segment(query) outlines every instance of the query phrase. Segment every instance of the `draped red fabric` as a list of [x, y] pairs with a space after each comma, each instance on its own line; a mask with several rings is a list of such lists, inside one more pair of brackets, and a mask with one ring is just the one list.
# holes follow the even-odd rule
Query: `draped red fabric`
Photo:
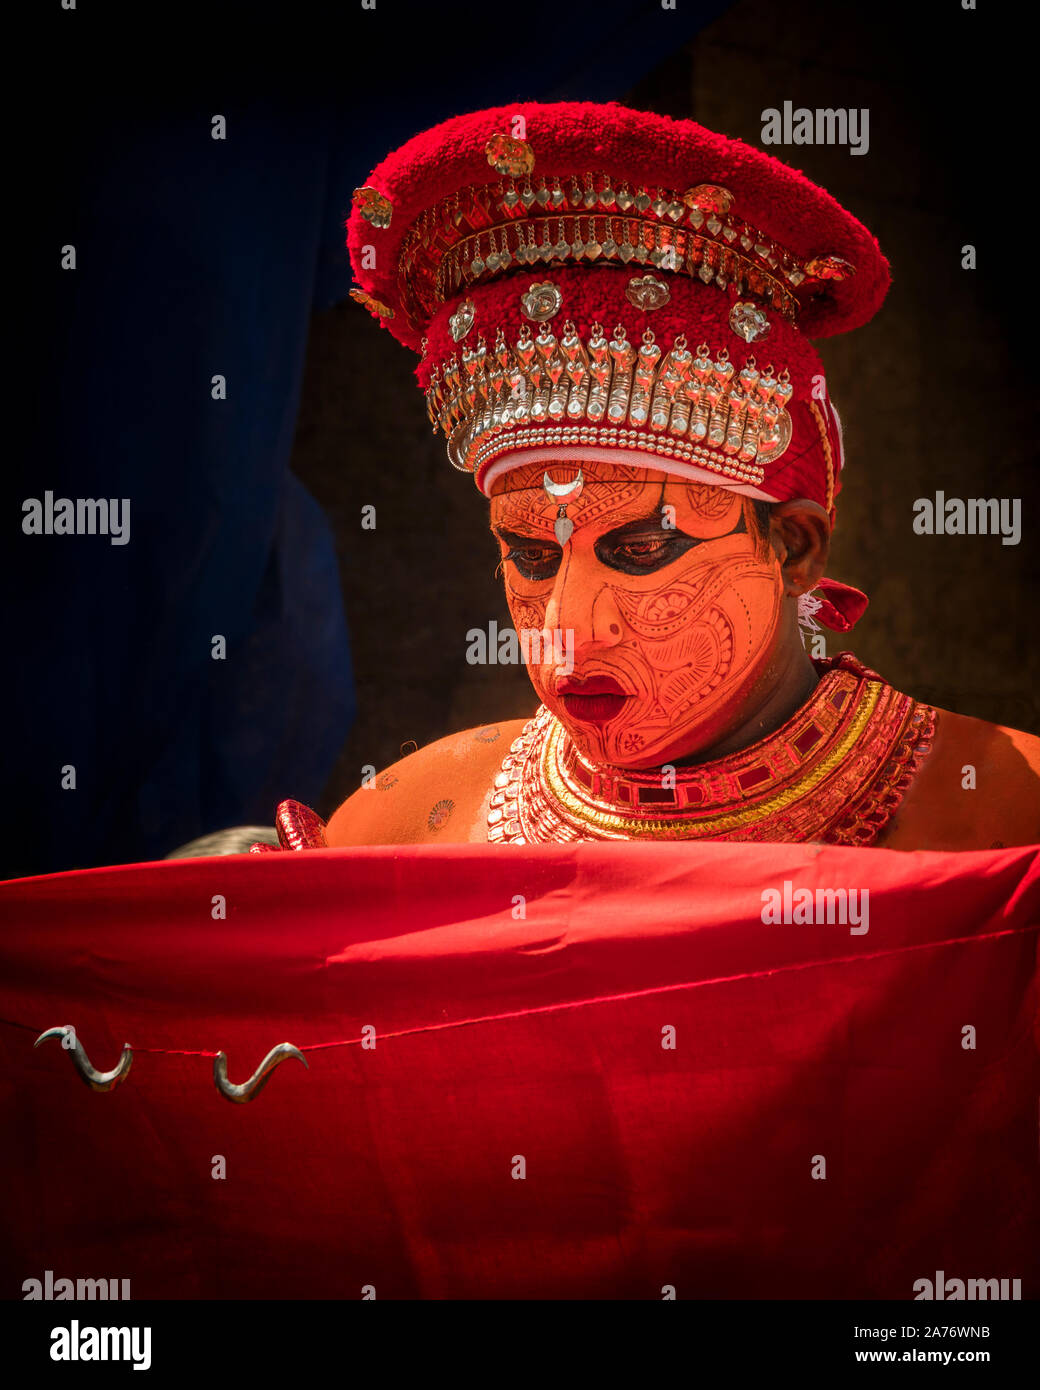
[[[138, 865], [49, 876], [0, 886], [0, 1057], [3, 1069], [3, 1297], [20, 1299], [26, 1278], [127, 1278], [137, 1298], [324, 1297], [531, 1298], [687, 1298], [913, 1298], [918, 1279], [1022, 1278], [1024, 1298], [1037, 1297], [1035, 960], [1040, 888], [1036, 848], [952, 855], [784, 845], [614, 843], [504, 850], [482, 846], [324, 850]], [[765, 924], [762, 905], [820, 887], [857, 890], [861, 923]], [[71, 1023], [95, 1068], [113, 1068], [125, 1041], [135, 1049], [130, 1076], [108, 1095], [87, 1089], [59, 1040], [32, 1047], [38, 1032]], [[230, 1105], [213, 1086], [213, 1053], [226, 1051], [231, 1082], [243, 1082], [279, 1042], [302, 1048], [309, 1068], [286, 1059], [251, 1104]]]

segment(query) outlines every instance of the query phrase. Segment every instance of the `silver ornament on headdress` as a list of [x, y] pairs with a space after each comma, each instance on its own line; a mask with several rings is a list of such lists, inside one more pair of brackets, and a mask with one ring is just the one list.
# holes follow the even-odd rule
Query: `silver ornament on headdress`
[[562, 483], [553, 482], [547, 470], [543, 476], [543, 488], [548, 497], [559, 504], [557, 516], [554, 525], [554, 531], [558, 543], [562, 546], [566, 544], [574, 530], [574, 523], [567, 517], [566, 509], [569, 504], [577, 499], [584, 487], [584, 477], [580, 467], [576, 477], [568, 482]]

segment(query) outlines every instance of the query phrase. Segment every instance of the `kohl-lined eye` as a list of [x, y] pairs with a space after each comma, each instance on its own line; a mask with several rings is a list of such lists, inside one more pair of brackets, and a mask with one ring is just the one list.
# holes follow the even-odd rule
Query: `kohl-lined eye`
[[633, 563], [654, 568], [661, 559], [671, 550], [669, 543], [670, 538], [656, 537], [639, 540], [630, 540], [612, 547], [613, 554], [629, 560]]
[[505, 560], [512, 562], [523, 577], [530, 580], [544, 580], [554, 577], [559, 567], [562, 556], [559, 548], [541, 545], [517, 546], [513, 545], [507, 552]]
[[632, 574], [651, 573], [673, 562], [701, 542], [680, 532], [658, 533], [650, 535], [610, 535], [602, 537], [595, 543], [595, 553], [601, 563], [620, 572]]
[[[636, 575], [656, 572], [677, 560], [696, 546], [706, 543], [706, 538], [695, 537], [679, 530], [664, 530], [656, 518], [643, 518], [618, 528], [598, 538], [594, 545], [595, 554], [601, 563], [619, 572]], [[732, 535], [745, 530], [742, 511], [734, 526], [728, 534]]]

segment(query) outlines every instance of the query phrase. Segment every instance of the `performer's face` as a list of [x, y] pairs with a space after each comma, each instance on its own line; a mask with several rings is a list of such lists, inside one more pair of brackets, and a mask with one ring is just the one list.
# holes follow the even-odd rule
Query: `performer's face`
[[541, 632], [544, 640], [532, 643], [528, 671], [537, 693], [589, 759], [622, 767], [650, 768], [709, 748], [738, 726], [750, 693], [764, 678], [778, 634], [784, 590], [780, 564], [768, 540], [759, 537], [751, 501], [735, 493], [644, 469], [590, 461], [581, 464], [585, 488], [565, 510], [574, 530], [562, 546], [553, 531], [560, 505], [543, 488], [544, 473], [560, 484], [575, 478], [579, 464], [526, 465], [497, 479], [491, 501], [491, 524], [501, 546], [507, 598], [517, 633]]

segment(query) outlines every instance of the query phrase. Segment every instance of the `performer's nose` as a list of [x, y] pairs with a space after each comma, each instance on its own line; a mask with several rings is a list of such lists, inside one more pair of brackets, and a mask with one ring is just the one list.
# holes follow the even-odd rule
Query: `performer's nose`
[[614, 646], [621, 641], [624, 627], [623, 619], [607, 578], [608, 572], [590, 549], [587, 555], [568, 544], [556, 578], [546, 614], [546, 627], [573, 633], [573, 645], [576, 657], [583, 648]]

